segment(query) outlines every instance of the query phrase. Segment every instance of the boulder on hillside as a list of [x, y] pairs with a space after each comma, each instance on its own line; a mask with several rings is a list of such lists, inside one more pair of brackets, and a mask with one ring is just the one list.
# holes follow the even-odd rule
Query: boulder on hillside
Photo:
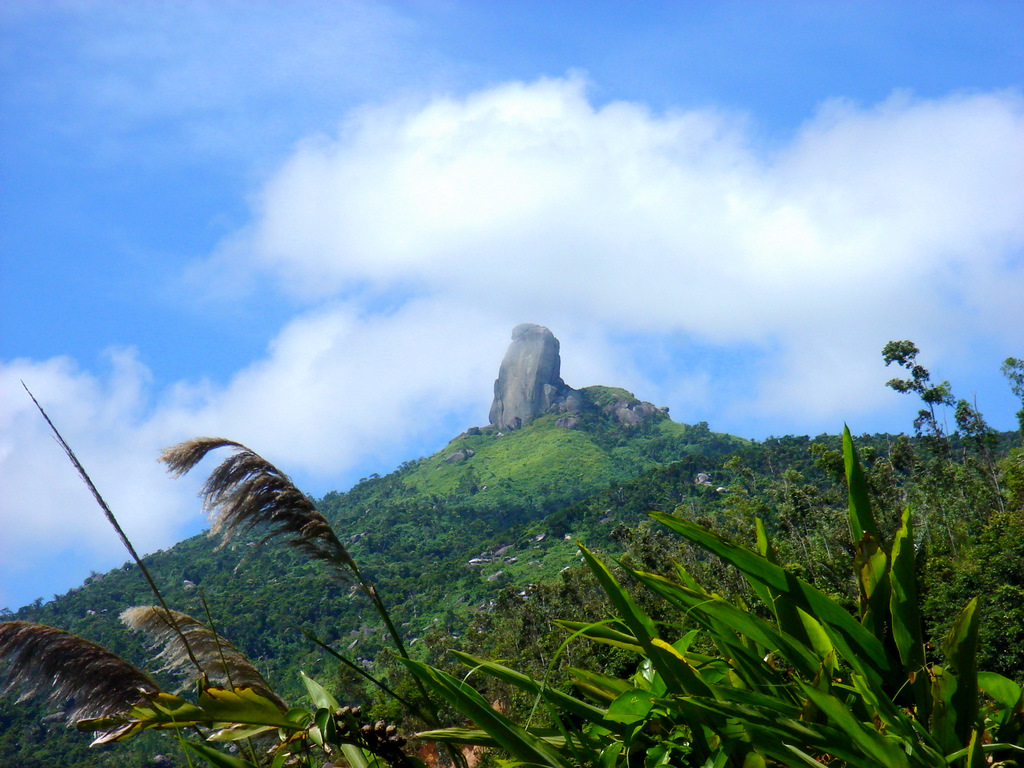
[[451, 453], [447, 456], [444, 461], [450, 464], [463, 462], [475, 455], [475, 451], [468, 448], [464, 448]]

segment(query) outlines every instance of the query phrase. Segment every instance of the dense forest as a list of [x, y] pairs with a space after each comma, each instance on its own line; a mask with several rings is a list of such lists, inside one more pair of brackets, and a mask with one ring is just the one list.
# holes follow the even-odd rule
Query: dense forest
[[[752, 441], [712, 432], [707, 424], [679, 425], [662, 413], [626, 429], [602, 406], [636, 399], [622, 390], [596, 386], [582, 391], [594, 406], [574, 429], [563, 429], [548, 415], [506, 435], [485, 427], [462, 434], [435, 455], [406, 463], [390, 475], [365, 478], [346, 493], [331, 493], [315, 503], [366, 581], [379, 594], [408, 650], [408, 664], [395, 654], [388, 626], [357, 579], [340, 584], [328, 561], [263, 539], [265, 529], [244, 531], [221, 546], [204, 534], [142, 560], [170, 606], [207, 623], [248, 657], [280, 698], [295, 704], [318, 696], [299, 671], [319, 681], [340, 703], [360, 707], [366, 721], [394, 723], [406, 736], [426, 726], [401, 703], [417, 699], [421, 662], [458, 677], [459, 659], [493, 659], [560, 692], [580, 690], [581, 669], [605, 682], [636, 673], [635, 642], [613, 642], [582, 626], [611, 619], [614, 608], [632, 604], [656, 625], [678, 623], [679, 605], [649, 587], [648, 578], [675, 579], [746, 607], [763, 620], [771, 608], [738, 567], [699, 541], [650, 518], [661, 512], [749, 548], [762, 542], [780, 569], [855, 615], [865, 606], [864, 582], [850, 566], [866, 556], [851, 532], [850, 454], [840, 435], [794, 436]], [[863, 490], [877, 525], [868, 538], [894, 543], [906, 534], [905, 509], [914, 510], [914, 548], [911, 562], [925, 637], [943, 638], [956, 630], [960, 609], [978, 595], [976, 667], [1018, 683], [1024, 679], [1024, 450], [1021, 432], [996, 433], [971, 404], [954, 398], [948, 383], [934, 384], [908, 341], [886, 345], [885, 358], [908, 371], [889, 386], [920, 398], [922, 407], [912, 435], [863, 435], [855, 438]], [[22, 703], [0, 698], [0, 766], [187, 765], [187, 759], [170, 736], [152, 733], [88, 749], [90, 738], [65, 727], [69, 702]], [[54, 626], [102, 646], [136, 666], [159, 670], [144, 637], [117, 621], [125, 607], [154, 603], [138, 564], [131, 562], [53, 600], [24, 607], [3, 619]], [[537, 711], [539, 693], [500, 674], [475, 676], [477, 688], [504, 717], [542, 729], [559, 726], [557, 710]], [[716, 652], [714, 633], [688, 641], [686, 652], [710, 659]], [[1004, 369], [1015, 392], [1024, 398], [1021, 361], [1010, 360]], [[439, 715], [448, 726], [460, 723], [458, 704], [448, 700]], [[162, 690], [178, 690], [172, 669], [154, 677]], [[615, 750], [605, 753], [608, 766], [627, 758]], [[936, 644], [929, 644], [930, 664], [941, 662]], [[573, 626], [582, 637], [564, 645]], [[619, 583], [628, 602], [615, 603]]]

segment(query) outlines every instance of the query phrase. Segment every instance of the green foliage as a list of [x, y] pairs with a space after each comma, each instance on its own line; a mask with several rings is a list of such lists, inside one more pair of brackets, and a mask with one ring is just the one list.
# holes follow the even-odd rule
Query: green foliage
[[925, 406], [919, 412], [914, 422], [915, 429], [918, 435], [923, 435], [939, 440], [945, 436], [945, 426], [938, 416], [942, 407], [953, 406], [955, 402], [948, 381], [937, 384], [932, 384], [929, 372], [915, 360], [920, 351], [914, 343], [908, 340], [887, 342], [882, 352], [884, 361], [887, 366], [895, 362], [910, 373], [910, 377], [905, 379], [895, 378], [889, 380], [886, 385], [901, 393], [913, 392], [918, 394]]
[[[406, 662], [411, 670], [477, 727], [429, 732], [431, 738], [502, 747], [519, 760], [552, 766], [653, 764], [708, 765], [783, 765], [908, 766], [979, 765], [1020, 759], [1024, 752], [1024, 696], [1018, 686], [1002, 676], [977, 671], [978, 630], [977, 599], [967, 604], [941, 642], [946, 665], [927, 664], [915, 579], [912, 517], [907, 511], [891, 548], [878, 539], [865, 477], [847, 430], [844, 439], [851, 531], [858, 552], [853, 564], [860, 589], [859, 620], [814, 587], [780, 568], [763, 526], [758, 528], [758, 552], [748, 550], [674, 514], [652, 513], [653, 518], [737, 568], [772, 615], [764, 619], [741, 601], [733, 603], [705, 590], [679, 565], [676, 580], [641, 571], [628, 571], [642, 586], [681, 610], [676, 622], [657, 625], [601, 560], [584, 550], [586, 561], [615, 610], [618, 621], [571, 625], [579, 635], [635, 653], [641, 662], [637, 674], [612, 680], [580, 669], [576, 683], [596, 704], [572, 697], [506, 667], [463, 656], [463, 664], [528, 691], [552, 711], [556, 729], [525, 729], [492, 709], [465, 683], [419, 662]], [[696, 632], [709, 636], [718, 652], [710, 656], [690, 651]], [[981, 690], [989, 694], [984, 711], [979, 706]]]
[[[1012, 357], [1008, 357], [1001, 366], [1001, 371], [1010, 383], [1012, 392], [1022, 401], [1022, 405], [1024, 405], [1024, 360]], [[1024, 406], [1016, 413], [1022, 434], [1024, 432]]]

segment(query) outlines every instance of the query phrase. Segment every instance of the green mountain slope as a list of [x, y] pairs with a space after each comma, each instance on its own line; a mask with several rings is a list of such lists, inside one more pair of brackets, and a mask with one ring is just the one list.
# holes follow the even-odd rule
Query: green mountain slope
[[[367, 478], [345, 493], [331, 493], [317, 503], [370, 579], [376, 583], [413, 648], [426, 633], [463, 624], [508, 584], [525, 584], [549, 578], [576, 561], [575, 537], [523, 530], [527, 526], [603, 490], [695, 452], [725, 453], [747, 441], [708, 431], [706, 425], [684, 426], [618, 388], [592, 387], [580, 391], [584, 402], [571, 428], [558, 425], [556, 415], [544, 416], [506, 435], [491, 427], [468, 430], [432, 456], [408, 462], [388, 476]], [[337, 665], [302, 633], [306, 629], [363, 664], [371, 664], [384, 647], [383, 628], [363, 597], [327, 579], [316, 565], [305, 562], [281, 546], [253, 547], [262, 534], [255, 532], [248, 540], [220, 549], [204, 534], [144, 558], [171, 606], [201, 618], [208, 608], [217, 628], [256, 661], [283, 695], [300, 698], [299, 668], [325, 680], [334, 677]], [[24, 607], [10, 618], [54, 625], [99, 643], [139, 665], [148, 666], [148, 651], [116, 619], [125, 607], [154, 602], [137, 566], [127, 564], [47, 603]], [[31, 753], [47, 754], [52, 744], [94, 765], [117, 765], [125, 750], [80, 752], [87, 738], [64, 732], [59, 721], [39, 728], [40, 709], [26, 710], [5, 698], [0, 701], [0, 744], [24, 766], [32, 766]], [[625, 427], [615, 412], [640, 407], [646, 416]]]
[[[432, 456], [408, 462], [388, 476], [367, 478], [345, 493], [330, 493], [317, 503], [369, 579], [377, 585], [414, 654], [437, 656], [453, 645], [543, 671], [562, 638], [550, 621], [581, 609], [591, 590], [579, 582], [577, 541], [627, 557], [653, 571], [678, 558], [706, 583], [733, 590], [735, 578], [699, 553], [688, 551], [643, 524], [647, 510], [676, 511], [743, 541], [750, 541], [755, 516], [766, 522], [788, 567], [854, 604], [851, 586], [836, 575], [848, 573], [851, 553], [837, 437], [785, 437], [756, 443], [709, 431], [707, 424], [681, 425], [620, 389], [593, 387], [580, 391], [585, 403], [569, 426], [553, 413], [503, 435], [493, 428], [470, 429]], [[285, 699], [300, 701], [299, 669], [339, 687], [347, 701], [367, 696], [367, 691], [302, 632], [311, 632], [354, 661], [389, 675], [382, 626], [363, 595], [329, 580], [319, 569], [278, 544], [255, 548], [262, 532], [218, 550], [207, 536], [196, 536], [145, 560], [172, 607], [202, 618], [208, 609], [217, 630], [250, 655]], [[908, 500], [922, 513], [929, 545], [942, 556], [927, 561], [934, 574], [930, 621], [938, 627], [979, 576], [970, 542], [996, 540], [995, 498], [965, 452], [963, 463], [950, 466], [957, 483], [947, 496], [928, 497], [915, 482], [928, 469], [911, 440], [884, 435], [859, 438], [880, 520], [894, 521]], [[168, 740], [142, 740], [110, 749], [86, 750], [87, 738], [67, 731], [45, 708], [21, 705], [0, 698], [0, 766], [142, 766], [157, 750], [172, 750]], [[52, 624], [99, 643], [151, 670], [148, 650], [115, 619], [124, 607], [153, 602], [137, 568], [128, 564], [50, 602], [22, 608], [13, 618]], [[997, 667], [1011, 676], [1024, 669], [1023, 647], [1003, 625], [991, 647]], [[998, 595], [991, 610], [1022, 612]], [[988, 559], [998, 558], [1004, 544], [985, 544]], [[647, 415], [622, 421], [630, 407]], [[943, 553], [946, 540], [957, 542], [957, 551]], [[1024, 580], [1024, 567], [1004, 578]], [[1005, 448], [1020, 440], [1007, 434]]]

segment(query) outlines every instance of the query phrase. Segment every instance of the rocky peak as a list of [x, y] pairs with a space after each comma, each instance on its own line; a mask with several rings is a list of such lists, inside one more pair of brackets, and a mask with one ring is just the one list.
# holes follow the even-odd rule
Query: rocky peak
[[491, 425], [503, 430], [513, 430], [521, 427], [575, 393], [560, 377], [560, 344], [547, 327], [526, 322], [515, 327], [512, 334], [512, 341], [502, 361], [494, 388], [494, 397], [489, 416]]

